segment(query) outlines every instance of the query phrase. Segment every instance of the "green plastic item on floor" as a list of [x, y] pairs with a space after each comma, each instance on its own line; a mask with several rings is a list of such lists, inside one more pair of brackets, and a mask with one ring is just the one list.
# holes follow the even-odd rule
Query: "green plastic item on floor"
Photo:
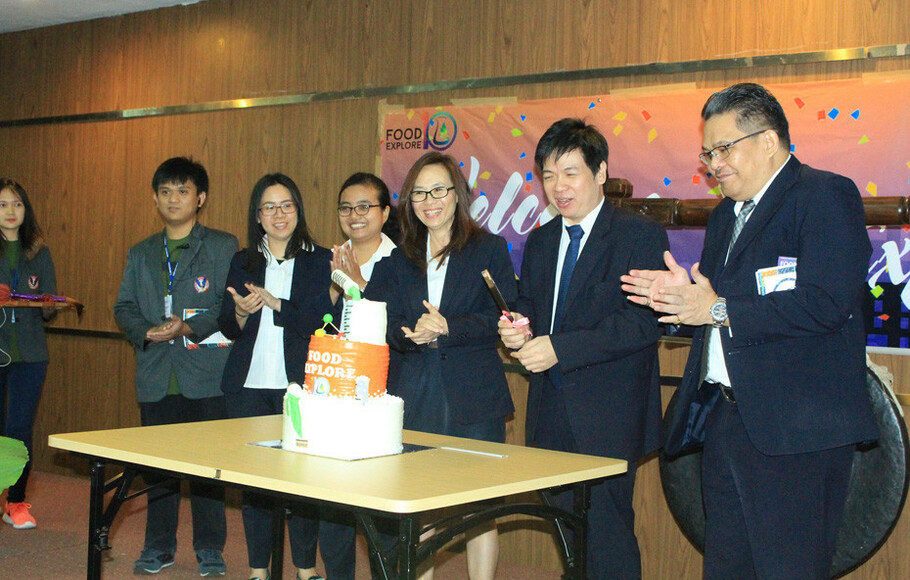
[[10, 487], [18, 480], [28, 460], [28, 453], [23, 442], [13, 439], [5, 437], [0, 437], [0, 490]]

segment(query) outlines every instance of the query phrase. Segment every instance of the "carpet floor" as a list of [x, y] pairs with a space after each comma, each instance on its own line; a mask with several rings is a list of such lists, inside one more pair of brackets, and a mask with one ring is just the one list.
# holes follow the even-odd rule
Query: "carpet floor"
[[[31, 511], [39, 527], [29, 530], [16, 530], [0, 522], [0, 579], [33, 580], [59, 580], [84, 579], [86, 575], [89, 482], [87, 478], [32, 472], [29, 484], [27, 501], [33, 506]], [[144, 535], [145, 515], [145, 498], [139, 498], [125, 504], [114, 522], [109, 541], [112, 548], [103, 555], [103, 579], [133, 578], [132, 565], [141, 550]], [[174, 565], [156, 575], [163, 580], [179, 580], [199, 578], [192, 546], [192, 536], [189, 502], [184, 498], [181, 505], [177, 552]], [[228, 570], [226, 578], [241, 580], [247, 578], [246, 550], [239, 508], [229, 506], [227, 510], [228, 537], [224, 555]], [[464, 551], [444, 551], [437, 555], [435, 580], [467, 579]], [[497, 580], [556, 580], [559, 574], [531, 567], [501, 563], [497, 572]], [[366, 546], [362, 537], [358, 537], [357, 580], [366, 580], [370, 578]], [[285, 551], [285, 579], [294, 579], [294, 574], [287, 545]], [[228, 504], [239, 505], [239, 493], [230, 489]], [[316, 567], [322, 571], [321, 563]]]

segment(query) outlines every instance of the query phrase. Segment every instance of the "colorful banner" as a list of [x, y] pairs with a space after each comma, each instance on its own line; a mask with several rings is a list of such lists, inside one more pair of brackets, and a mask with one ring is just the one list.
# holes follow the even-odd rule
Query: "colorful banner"
[[[552, 218], [533, 160], [537, 140], [554, 121], [569, 116], [580, 117], [600, 128], [610, 144], [609, 176], [628, 179], [633, 185], [635, 197], [697, 199], [720, 195], [716, 182], [696, 155], [701, 152], [701, 107], [713, 91], [686, 85], [616, 92], [609, 95], [520, 102], [506, 99], [461, 102], [441, 107], [400, 110], [384, 114], [380, 146], [382, 174], [397, 201], [399, 189], [411, 164], [430, 149], [447, 153], [458, 159], [475, 195], [471, 213], [484, 228], [507, 239], [517, 273], [519, 269], [526, 233]], [[907, 196], [910, 179], [910, 98], [910, 78], [872, 76], [868, 79], [769, 86], [782, 105], [790, 123], [792, 151], [804, 163], [853, 178], [863, 196]], [[871, 345], [910, 348], [910, 290], [905, 289], [910, 272], [910, 237], [905, 229], [869, 229], [874, 251], [870, 264], [867, 326]], [[671, 248], [681, 263], [692, 264], [700, 255], [703, 232], [696, 229], [671, 229]]]

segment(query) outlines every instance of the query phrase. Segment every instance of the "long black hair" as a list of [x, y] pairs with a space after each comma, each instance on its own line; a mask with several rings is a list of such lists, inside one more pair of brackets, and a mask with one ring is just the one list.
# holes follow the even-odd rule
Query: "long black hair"
[[252, 272], [257, 271], [265, 261], [265, 257], [260, 251], [264, 241], [265, 231], [259, 220], [259, 211], [263, 194], [266, 189], [274, 185], [281, 185], [289, 191], [296, 208], [298, 221], [285, 250], [284, 259], [292, 259], [303, 249], [311, 252], [315, 246], [315, 242], [308, 230], [301, 194], [299, 189], [294, 180], [282, 173], [271, 173], [263, 176], [256, 182], [251, 193], [248, 211], [248, 232], [245, 269]]
[[[19, 229], [18, 238], [23, 251], [31, 260], [44, 245], [43, 233], [35, 217], [34, 211], [27, 193], [25, 189], [21, 184], [14, 180], [9, 178], [0, 178], [0, 191], [8, 189], [19, 198], [23, 204], [25, 209], [23, 222]], [[3, 248], [0, 244], [0, 256], [3, 256]]]

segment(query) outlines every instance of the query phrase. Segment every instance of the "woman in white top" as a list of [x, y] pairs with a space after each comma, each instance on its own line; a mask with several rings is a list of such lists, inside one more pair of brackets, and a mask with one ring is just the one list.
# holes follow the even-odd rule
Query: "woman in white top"
[[[219, 322], [223, 333], [234, 342], [221, 380], [229, 418], [281, 414], [283, 397], [289, 382], [304, 383], [309, 338], [322, 324], [324, 313], [337, 313], [329, 295], [331, 251], [316, 245], [308, 232], [300, 192], [293, 179], [276, 172], [262, 177], [253, 188], [248, 213], [248, 247], [235, 255], [230, 266]], [[328, 576], [335, 580], [354, 580], [354, 530], [341, 516], [310, 506], [294, 505], [288, 525], [292, 556], [299, 580], [322, 578], [315, 573], [317, 534]], [[245, 492], [243, 510], [251, 579], [267, 580], [272, 547], [272, 517], [274, 513], [274, 498]]]
[[[395, 242], [383, 231], [389, 219], [391, 210], [391, 201], [388, 187], [380, 178], [370, 173], [359, 172], [352, 175], [343, 183], [338, 195], [338, 212], [341, 229], [349, 240], [342, 245], [333, 247], [332, 269], [342, 271], [358, 284], [362, 293], [372, 274], [374, 265], [380, 260], [390, 255], [395, 246]], [[331, 292], [333, 301], [336, 301], [341, 291], [337, 285], [333, 285]]]

